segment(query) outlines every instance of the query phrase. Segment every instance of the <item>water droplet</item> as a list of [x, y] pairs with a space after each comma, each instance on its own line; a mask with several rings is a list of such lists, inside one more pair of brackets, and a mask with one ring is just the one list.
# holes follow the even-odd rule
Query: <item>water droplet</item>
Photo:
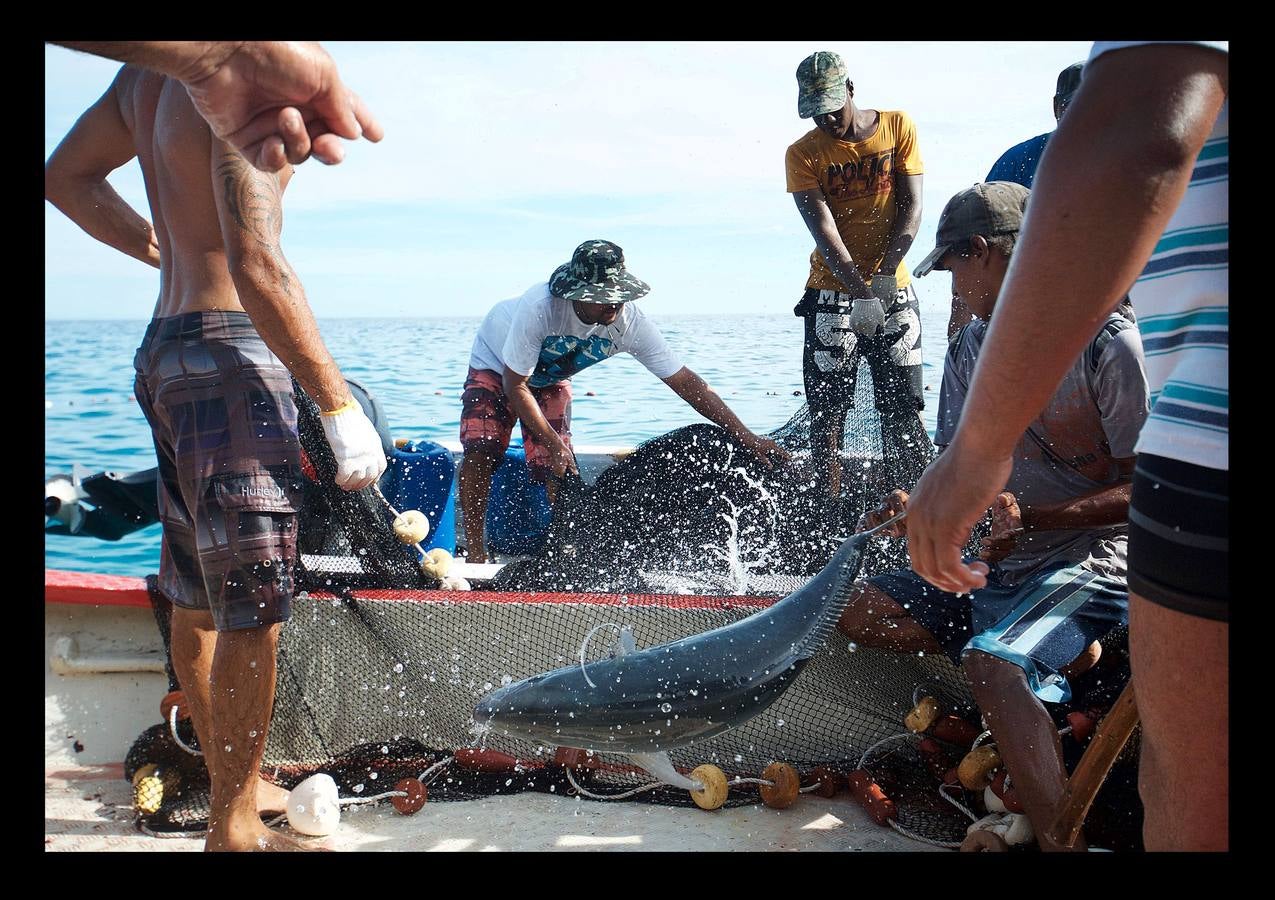
[[672, 706], [669, 702], [665, 702], [659, 707], [662, 712], [666, 713], [670, 713], [672, 710]]

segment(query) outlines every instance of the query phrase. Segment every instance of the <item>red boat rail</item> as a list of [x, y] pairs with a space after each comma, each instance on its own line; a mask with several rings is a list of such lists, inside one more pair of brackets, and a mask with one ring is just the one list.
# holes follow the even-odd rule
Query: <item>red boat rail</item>
[[[375, 589], [355, 591], [353, 596], [368, 601], [403, 601], [450, 604], [469, 603], [516, 603], [531, 604], [558, 603], [611, 606], [652, 606], [687, 609], [715, 609], [739, 607], [764, 608], [773, 604], [777, 598], [750, 596], [701, 596], [697, 595], [516, 592]], [[150, 603], [144, 578], [45, 569], [45, 603], [57, 603], [149, 607]], [[312, 597], [327, 598], [333, 596], [324, 592], [309, 592]]]

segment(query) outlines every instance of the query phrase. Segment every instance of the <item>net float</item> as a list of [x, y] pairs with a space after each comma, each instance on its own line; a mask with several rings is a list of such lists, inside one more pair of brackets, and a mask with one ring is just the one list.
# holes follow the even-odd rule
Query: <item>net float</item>
[[398, 514], [393, 521], [392, 526], [395, 535], [400, 542], [408, 545], [420, 543], [428, 536], [430, 528], [429, 521], [423, 512], [416, 510], [407, 510]]
[[857, 801], [870, 815], [878, 825], [885, 826], [889, 820], [897, 819], [897, 807], [893, 800], [889, 799], [875, 781], [870, 773], [861, 768], [848, 774], [847, 779], [851, 791]]
[[773, 762], [763, 771], [762, 778], [773, 783], [760, 785], [760, 794], [766, 806], [777, 809], [788, 808], [796, 799], [800, 790], [800, 776], [792, 766], [782, 762]]
[[404, 815], [412, 815], [419, 811], [425, 804], [427, 800], [427, 788], [419, 779], [410, 777], [399, 780], [394, 786], [394, 792], [404, 792], [406, 796], [391, 796], [391, 803], [398, 812]]
[[714, 810], [720, 808], [726, 801], [729, 789], [726, 777], [720, 768], [711, 764], [704, 764], [694, 769], [690, 774], [691, 779], [699, 782], [703, 787], [699, 790], [690, 791], [691, 796], [696, 805], [705, 810]]
[[962, 785], [969, 790], [980, 791], [991, 781], [992, 773], [1002, 765], [1001, 759], [995, 748], [989, 745], [984, 745], [971, 750], [964, 758], [958, 766], [958, 776]]
[[340, 807], [337, 787], [331, 776], [324, 773], [317, 773], [302, 781], [288, 793], [286, 808], [288, 824], [297, 832], [313, 836], [326, 836], [336, 831], [340, 820]]
[[938, 718], [941, 712], [939, 703], [934, 697], [926, 696], [921, 699], [905, 717], [904, 722], [906, 728], [911, 732], [918, 733], [927, 731]]

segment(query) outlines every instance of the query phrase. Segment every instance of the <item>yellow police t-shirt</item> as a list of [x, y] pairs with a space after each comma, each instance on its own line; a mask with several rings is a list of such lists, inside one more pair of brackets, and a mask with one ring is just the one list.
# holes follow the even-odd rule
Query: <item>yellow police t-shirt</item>
[[[923, 166], [912, 118], [902, 111], [880, 111], [878, 127], [872, 136], [856, 143], [834, 139], [816, 127], [788, 148], [786, 155], [787, 192], [792, 193], [820, 188], [833, 216], [839, 233], [865, 282], [875, 274], [886, 252], [897, 209], [894, 188], [895, 175], [923, 175]], [[816, 248], [811, 255], [811, 272], [805, 287], [845, 292], [845, 286], [836, 278]], [[900, 289], [909, 283], [909, 272], [901, 260], [895, 274]]]

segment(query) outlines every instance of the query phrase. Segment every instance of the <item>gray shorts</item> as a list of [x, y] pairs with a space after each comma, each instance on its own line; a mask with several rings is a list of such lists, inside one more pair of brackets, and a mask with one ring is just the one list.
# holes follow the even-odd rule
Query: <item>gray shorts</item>
[[211, 611], [217, 631], [248, 629], [285, 621], [289, 617], [296, 557], [297, 509], [301, 487], [300, 446], [290, 373], [261, 340], [246, 313], [204, 312], [153, 320], [134, 358], [136, 398], [151, 427], [158, 461], [158, 502], [163, 531], [158, 588], [178, 607]]
[[1049, 567], [1012, 586], [1003, 584], [992, 570], [986, 587], [961, 596], [939, 590], [908, 569], [869, 578], [868, 582], [892, 597], [909, 615], [930, 633], [957, 665], [965, 652], [980, 651], [1022, 667], [1034, 694], [1046, 702], [1065, 702], [1071, 698], [1070, 686], [1059, 670], [1077, 658], [1088, 646], [1128, 622], [1128, 590], [1124, 581], [1074, 565]]

